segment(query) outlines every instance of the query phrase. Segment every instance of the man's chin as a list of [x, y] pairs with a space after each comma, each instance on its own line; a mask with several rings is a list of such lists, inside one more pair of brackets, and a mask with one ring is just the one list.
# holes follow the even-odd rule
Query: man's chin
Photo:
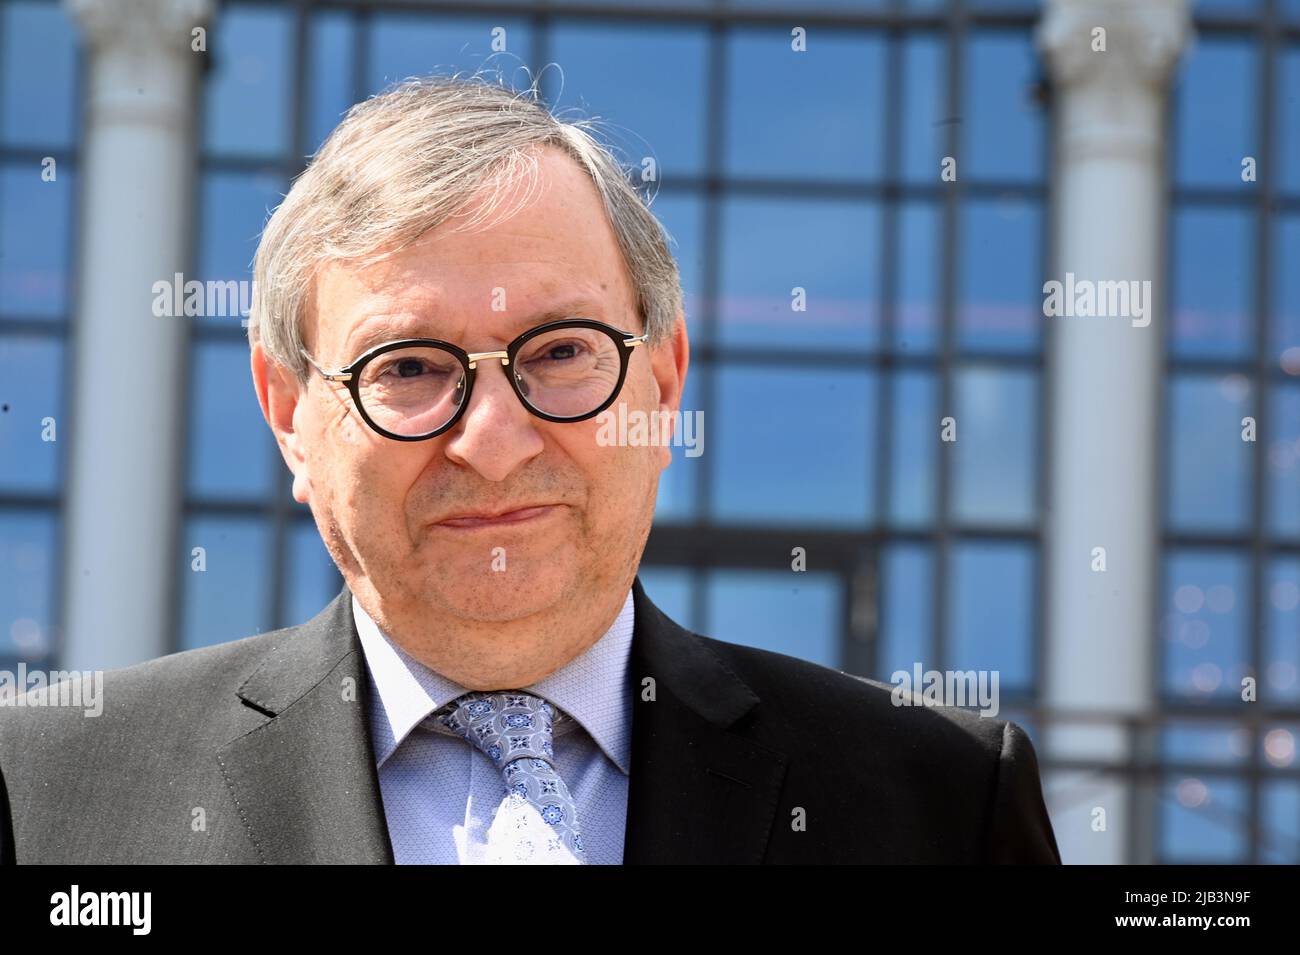
[[513, 621], [545, 611], [572, 597], [574, 575], [557, 568], [553, 562], [546, 562], [547, 566], [530, 569], [525, 561], [520, 561], [518, 566], [502, 571], [476, 569], [460, 573], [447, 573], [445, 566], [435, 582], [431, 582], [425, 603], [432, 606], [439, 606], [458, 617], [479, 621]]

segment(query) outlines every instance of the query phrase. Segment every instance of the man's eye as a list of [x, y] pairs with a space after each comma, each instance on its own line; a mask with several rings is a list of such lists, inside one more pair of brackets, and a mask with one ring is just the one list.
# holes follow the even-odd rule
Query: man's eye
[[546, 346], [539, 354], [532, 358], [530, 362], [560, 361], [560, 362], [573, 359], [581, 354], [582, 344], [575, 342], [562, 342]]
[[428, 363], [420, 359], [406, 357], [391, 362], [386, 365], [381, 373], [381, 377], [408, 379], [424, 376], [435, 373], [439, 370], [431, 367]]

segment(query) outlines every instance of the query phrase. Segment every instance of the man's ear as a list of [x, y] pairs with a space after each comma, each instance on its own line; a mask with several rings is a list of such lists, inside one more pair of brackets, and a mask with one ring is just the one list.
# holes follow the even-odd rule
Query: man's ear
[[675, 422], [673, 413], [680, 408], [689, 361], [689, 345], [684, 310], [679, 308], [671, 337], [651, 349], [651, 361], [652, 373], [658, 385], [660, 420], [668, 423], [660, 441], [661, 467], [667, 467], [671, 462], [670, 440]]
[[305, 395], [305, 390], [293, 372], [269, 356], [260, 342], [252, 346], [250, 360], [253, 382], [261, 410], [274, 435], [285, 463], [294, 475], [293, 496], [300, 503], [309, 503], [307, 464], [301, 435], [295, 425], [295, 414], [299, 402]]

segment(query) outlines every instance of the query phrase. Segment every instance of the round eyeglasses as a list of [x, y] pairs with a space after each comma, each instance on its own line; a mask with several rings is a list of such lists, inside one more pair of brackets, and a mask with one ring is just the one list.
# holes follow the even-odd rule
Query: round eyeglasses
[[589, 419], [607, 408], [617, 397], [625, 378], [632, 348], [645, 342], [649, 333], [635, 336], [603, 323], [587, 319], [564, 319], [538, 326], [520, 335], [501, 351], [470, 353], [451, 343], [435, 339], [409, 339], [380, 344], [337, 372], [324, 369], [304, 348], [300, 352], [327, 380], [345, 382], [362, 419], [380, 435], [394, 440], [415, 441], [432, 438], [452, 428], [468, 407], [478, 361], [499, 359], [516, 394], [526, 409], [546, 421], [573, 422]]

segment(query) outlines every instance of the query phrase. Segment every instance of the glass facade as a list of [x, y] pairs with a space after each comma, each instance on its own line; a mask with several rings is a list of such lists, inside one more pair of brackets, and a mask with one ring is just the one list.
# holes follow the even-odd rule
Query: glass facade
[[[519, 88], [538, 72], [547, 102], [591, 116], [624, 161], [658, 170], [654, 210], [670, 232], [681, 271], [693, 354], [682, 408], [704, 413], [705, 454], [674, 448], [641, 572], [651, 597], [686, 628], [887, 681], [896, 669], [999, 669], [1003, 712], [1037, 734], [1044, 647], [1042, 547], [1048, 389], [1041, 288], [1050, 254], [1050, 92], [1032, 38], [1041, 8], [1028, 0], [919, 0], [733, 0], [686, 13], [646, 0], [553, 14], [520, 2], [513, 14], [416, 4], [280, 2], [222, 3], [210, 33], [201, 104], [193, 270], [205, 280], [247, 280], [263, 221], [347, 107], [406, 75], [491, 69]], [[1300, 776], [1294, 758], [1300, 701], [1300, 0], [1204, 0], [1195, 5], [1199, 39], [1180, 69], [1169, 105], [1168, 329], [1162, 443], [1163, 592], [1155, 693], [1160, 703], [1158, 861], [1300, 862]], [[57, 661], [64, 463], [82, 65], [75, 28], [54, 0], [0, 2], [0, 650], [0, 665]], [[245, 330], [236, 316], [191, 321], [176, 651], [304, 622], [341, 586], [307, 509], [291, 500], [289, 476], [252, 393]], [[1227, 702], [1252, 675], [1272, 721], [1241, 722]], [[816, 9], [804, 52], [792, 51], [789, 12]], [[938, 440], [944, 418], [958, 422], [960, 441]], [[943, 157], [957, 158], [957, 181], [940, 182]], [[195, 545], [205, 548], [206, 573], [189, 573]], [[57, 182], [41, 180], [46, 156], [57, 162]], [[787, 407], [764, 399], [781, 391], [801, 396]], [[1256, 159], [1256, 180], [1242, 180], [1243, 157]], [[1254, 418], [1257, 441], [1242, 441], [1244, 417]], [[806, 573], [790, 573], [796, 552], [806, 556]]]
[[[1171, 97], [1167, 281], [1171, 290], [1164, 379], [1163, 578], [1157, 676], [1161, 709], [1168, 720], [1161, 756], [1176, 765], [1161, 776], [1158, 852], [1166, 860], [1183, 862], [1300, 862], [1300, 782], [1295, 773], [1300, 622], [1300, 256], [1300, 43], [1295, 2], [1205, 0], [1196, 4], [1198, 37], [1179, 70]], [[1280, 718], [1242, 720], [1243, 680], [1254, 680], [1258, 707]]]

